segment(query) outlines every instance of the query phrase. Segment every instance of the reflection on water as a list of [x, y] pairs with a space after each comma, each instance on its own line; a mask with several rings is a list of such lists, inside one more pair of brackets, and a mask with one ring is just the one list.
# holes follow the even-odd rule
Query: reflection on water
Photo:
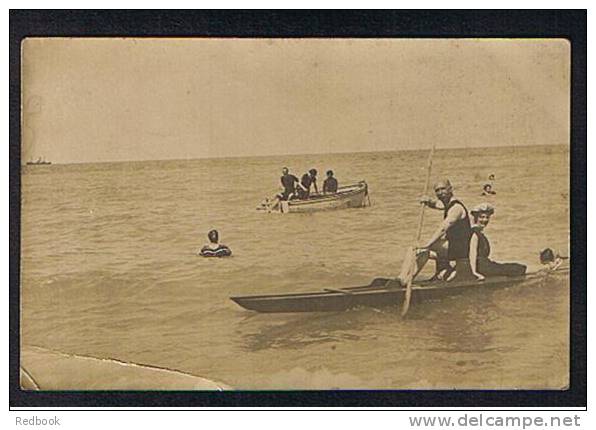
[[[427, 152], [407, 151], [370, 154], [337, 154], [277, 157], [51, 166], [44, 170], [26, 169], [23, 177], [22, 262], [22, 342], [72, 353], [147, 363], [225, 381], [236, 388], [442, 388], [465, 387], [498, 388], [561, 388], [568, 381], [568, 280], [548, 279], [495, 291], [485, 289], [412, 307], [406, 319], [400, 318], [398, 308], [355, 310], [331, 314], [261, 315], [245, 311], [229, 300], [229, 296], [296, 292], [366, 285], [374, 278], [396, 276], [406, 247], [411, 246], [419, 213], [417, 203], [423, 180]], [[436, 151], [433, 168], [437, 175], [451, 178], [457, 196], [470, 206], [482, 201], [481, 187], [488, 174], [494, 172], [497, 195], [490, 198], [497, 210], [487, 231], [497, 261], [519, 260], [538, 268], [537, 251], [547, 246], [566, 251], [569, 242], [568, 151], [563, 147]], [[372, 207], [289, 216], [258, 213], [254, 206], [277, 189], [280, 166], [286, 165], [298, 174], [312, 167], [333, 169], [341, 184], [366, 179], [371, 191]], [[220, 231], [222, 242], [230, 246], [235, 256], [226, 260], [197, 258], [196, 253], [213, 227]], [[427, 210], [423, 236], [431, 235], [442, 214]], [[554, 188], [548, 193], [537, 193], [547, 181]]]
[[259, 320], [253, 326], [241, 324], [243, 325], [236, 331], [245, 344], [245, 349], [249, 351], [257, 351], [268, 348], [299, 349], [312, 344], [319, 344], [347, 340], [357, 340], [361, 337], [351, 330], [361, 330], [367, 321], [358, 317], [362, 311], [354, 310], [339, 313], [330, 313], [304, 314], [294, 317], [289, 321], [277, 323], [268, 320], [267, 316], [259, 316]]
[[349, 340], [356, 341], [368, 331], [381, 330], [382, 326], [396, 331], [395, 335], [399, 336], [399, 329], [411, 330], [411, 325], [415, 324], [424, 328], [426, 338], [431, 340], [424, 350], [440, 352], [484, 352], [492, 349], [491, 333], [486, 330], [486, 325], [498, 317], [498, 308], [491, 304], [491, 290], [482, 289], [482, 291], [471, 292], [469, 297], [453, 297], [428, 303], [421, 303], [411, 309], [406, 321], [400, 318], [400, 307], [377, 309], [363, 308], [331, 313], [298, 314], [290, 316], [283, 316], [284, 320], [280, 322], [274, 315], [253, 313], [238, 324], [237, 333], [244, 343], [244, 348], [249, 351], [256, 351], [269, 348], [296, 349], [312, 344]]

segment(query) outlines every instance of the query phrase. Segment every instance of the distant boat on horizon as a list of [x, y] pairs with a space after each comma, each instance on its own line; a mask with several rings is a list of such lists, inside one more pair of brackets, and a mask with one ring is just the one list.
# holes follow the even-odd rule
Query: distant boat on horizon
[[26, 165], [50, 165], [51, 163], [51, 162], [44, 159], [41, 158], [43, 157], [39, 157], [37, 160], [33, 161], [27, 161]]

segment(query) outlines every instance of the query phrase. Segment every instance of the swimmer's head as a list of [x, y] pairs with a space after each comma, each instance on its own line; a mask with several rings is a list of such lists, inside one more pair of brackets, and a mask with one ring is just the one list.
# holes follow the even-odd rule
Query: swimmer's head
[[217, 243], [218, 241], [218, 234], [217, 230], [212, 230], [208, 232], [208, 239], [209, 239], [211, 243]]
[[310, 169], [309, 172], [311, 176], [315, 177], [317, 174], [317, 170], [313, 168], [314, 169]]
[[283, 175], [287, 175], [289, 173], [289, 169], [287, 167], [283, 167], [282, 172]]
[[546, 264], [551, 263], [555, 261], [555, 255], [554, 251], [550, 248], [545, 248], [547, 249], [542, 250], [540, 254], [540, 260], [541, 264]]

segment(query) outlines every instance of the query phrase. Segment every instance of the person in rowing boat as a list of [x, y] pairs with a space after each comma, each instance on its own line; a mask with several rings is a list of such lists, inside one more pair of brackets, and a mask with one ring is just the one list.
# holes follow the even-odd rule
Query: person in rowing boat
[[[415, 277], [422, 269], [430, 257], [436, 261], [436, 270], [433, 278], [438, 279], [451, 280], [456, 277], [460, 279], [471, 278], [469, 266], [469, 243], [471, 235], [471, 226], [468, 212], [464, 204], [454, 197], [452, 185], [447, 178], [434, 184], [434, 190], [438, 201], [425, 197], [420, 202], [431, 208], [443, 211], [443, 220], [426, 244], [416, 250], [416, 260]], [[401, 274], [398, 279], [406, 279], [405, 274]]]
[[299, 182], [298, 178], [294, 175], [289, 173], [289, 169], [285, 166], [282, 170], [282, 175], [280, 179], [283, 189], [282, 193], [278, 195], [280, 200], [289, 200], [295, 196], [296, 190], [296, 186]]
[[282, 177], [281, 175], [280, 180], [282, 187], [282, 191], [278, 194], [271, 200], [267, 199], [261, 204], [270, 211], [275, 209], [280, 203], [280, 201], [285, 201], [290, 200], [296, 197], [296, 186], [299, 182], [298, 178], [294, 175], [289, 173], [289, 169], [287, 167], [283, 167], [282, 172]]
[[334, 174], [332, 170], [328, 170], [326, 173], [327, 178], [325, 180], [323, 184], [323, 192], [324, 194], [331, 193], [337, 193], [338, 187], [338, 183], [337, 179], [333, 176]]
[[489, 203], [483, 203], [474, 207], [470, 212], [473, 218], [472, 231], [469, 248], [470, 267], [472, 274], [478, 279], [484, 281], [485, 277], [500, 276], [523, 276], [526, 272], [526, 266], [518, 263], [499, 263], [492, 261], [489, 257], [491, 248], [488, 238], [484, 235], [484, 231], [494, 213], [494, 208]]
[[310, 190], [311, 186], [314, 186], [315, 193], [319, 194], [316, 181], [317, 170], [313, 168], [303, 175], [299, 183], [297, 188], [298, 198], [304, 200], [309, 198], [310, 194]]
[[208, 234], [209, 243], [200, 250], [199, 255], [205, 257], [226, 257], [232, 255], [231, 249], [227, 246], [219, 243], [219, 236], [217, 230], [211, 230]]

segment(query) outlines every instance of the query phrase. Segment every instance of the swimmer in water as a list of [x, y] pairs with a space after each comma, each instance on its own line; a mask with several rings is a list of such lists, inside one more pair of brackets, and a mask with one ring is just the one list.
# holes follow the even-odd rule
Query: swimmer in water
[[492, 185], [488, 183], [483, 186], [483, 190], [482, 195], [485, 196], [491, 195], [495, 195], [497, 193], [493, 190], [492, 189]]
[[569, 258], [567, 257], [561, 256], [550, 248], [547, 248], [540, 252], [540, 262], [544, 265], [546, 270], [555, 270], [564, 262], [562, 261]]
[[199, 255], [205, 257], [226, 257], [232, 255], [230, 248], [225, 245], [219, 243], [219, 236], [217, 230], [211, 230], [208, 234], [209, 243], [207, 244], [200, 250]]

